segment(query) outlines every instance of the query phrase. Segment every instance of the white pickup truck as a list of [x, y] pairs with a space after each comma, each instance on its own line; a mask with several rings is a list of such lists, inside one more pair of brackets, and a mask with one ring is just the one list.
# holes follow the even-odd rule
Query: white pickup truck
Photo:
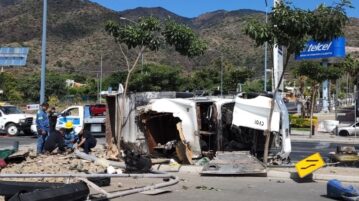
[[67, 108], [61, 112], [57, 119], [56, 128], [57, 129], [64, 127], [65, 123], [69, 121], [73, 122], [74, 130], [78, 132], [83, 129], [89, 131], [94, 135], [105, 135], [105, 119], [106, 105], [102, 104], [94, 104], [96, 105], [73, 106]]
[[33, 123], [34, 119], [34, 115], [28, 114], [26, 114], [20, 110], [20, 109], [13, 105], [2, 105], [4, 106], [0, 106], [0, 132], [3, 133], [13, 136], [19, 135], [22, 131], [26, 134], [31, 133], [31, 126]]

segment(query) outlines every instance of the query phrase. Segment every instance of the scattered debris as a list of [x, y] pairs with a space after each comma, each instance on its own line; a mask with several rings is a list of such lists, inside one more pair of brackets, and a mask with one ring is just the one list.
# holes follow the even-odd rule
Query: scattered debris
[[31, 192], [25, 192], [27, 193], [20, 192], [16, 194], [9, 199], [9, 201], [22, 201], [26, 200], [37, 201], [49, 200], [54, 201], [62, 201], [64, 200], [69, 201], [73, 201], [86, 200], [90, 192], [88, 187], [85, 183], [81, 182], [77, 183], [69, 184], [65, 184], [62, 186], [53, 188], [49, 188], [41, 190], [35, 190]]
[[125, 156], [124, 160], [126, 165], [126, 171], [131, 172], [136, 172], [143, 173], [150, 172], [152, 165], [152, 163], [150, 157], [143, 155], [130, 151], [125, 150]]
[[250, 154], [249, 152], [245, 151], [241, 151], [237, 152], [217, 152], [216, 158], [204, 166], [201, 172], [202, 175], [230, 175], [257, 174], [261, 175], [266, 173], [266, 168], [264, 164], [255, 157]]
[[204, 157], [195, 162], [195, 165], [199, 166], [203, 166], [209, 163], [210, 161], [210, 159], [208, 157]]
[[334, 179], [327, 181], [327, 196], [331, 198], [338, 199], [342, 199], [350, 201], [354, 201], [359, 200], [359, 190], [351, 185], [347, 186], [343, 186], [341, 182], [338, 180]]
[[[7, 167], [0, 170], [0, 174], [6, 174], [15, 173], [13, 174], [26, 173], [63, 173], [106, 173], [106, 167], [97, 163], [93, 163], [79, 158], [74, 154], [70, 154], [66, 156], [62, 155], [40, 155], [34, 158], [30, 157], [30, 155], [27, 155], [26, 160], [20, 163], [10, 163]], [[10, 180], [19, 181], [29, 181], [33, 182], [37, 181], [46, 182], [63, 182], [67, 181], [63, 178], [26, 178], [28, 179], [21, 178], [12, 179]], [[100, 157], [104, 157], [104, 149], [93, 149], [93, 154]], [[27, 151], [24, 152], [27, 153]]]
[[359, 156], [354, 146], [337, 146], [336, 152], [334, 153], [329, 153], [329, 157], [330, 161], [334, 163], [339, 162], [339, 166], [355, 166], [353, 167], [359, 166]]
[[171, 192], [171, 190], [167, 189], [152, 189], [154, 190], [150, 190], [141, 192], [142, 194], [149, 195], [157, 195]]
[[212, 187], [208, 187], [203, 185], [199, 186], [196, 186], [196, 189], [203, 190], [210, 190], [217, 191], [221, 191], [221, 189], [216, 188]]

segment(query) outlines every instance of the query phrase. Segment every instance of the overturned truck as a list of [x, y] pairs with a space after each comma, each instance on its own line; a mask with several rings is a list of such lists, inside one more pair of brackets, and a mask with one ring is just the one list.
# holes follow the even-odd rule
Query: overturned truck
[[[232, 162], [243, 156], [247, 157], [242, 163], [247, 163], [248, 157], [259, 162], [263, 158], [265, 138], [264, 131], [269, 128], [268, 121], [272, 96], [271, 94], [241, 94], [231, 98], [207, 97], [188, 97], [187, 94], [172, 92], [145, 92], [130, 94], [125, 98], [120, 94], [107, 94], [106, 99], [108, 104], [111, 129], [112, 135], [120, 149], [129, 149], [155, 157], [162, 157], [175, 158], [182, 164], [192, 164], [194, 159], [198, 159], [202, 157], [215, 158], [222, 162], [223, 160], [217, 157], [229, 157]], [[288, 113], [284, 103], [278, 95], [275, 99], [275, 106], [272, 118], [270, 142], [270, 163], [278, 163], [288, 160], [291, 149]], [[218, 165], [207, 166], [207, 173], [220, 169]], [[121, 116], [123, 120], [119, 121]]]

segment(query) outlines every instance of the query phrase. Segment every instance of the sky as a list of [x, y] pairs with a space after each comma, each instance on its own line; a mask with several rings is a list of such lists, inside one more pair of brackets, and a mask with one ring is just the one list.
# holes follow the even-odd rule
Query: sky
[[[120, 11], [140, 7], [162, 7], [168, 10], [181, 16], [188, 17], [196, 17], [204, 13], [222, 9], [230, 11], [230, 10], [245, 9], [250, 9], [266, 11], [265, 0], [90, 0], [99, 4], [116, 11]], [[313, 9], [317, 7], [320, 3], [324, 3], [327, 5], [333, 5], [333, 1], [340, 1], [338, 0], [291, 0], [294, 6], [305, 9]], [[353, 9], [348, 9], [347, 12], [348, 16], [353, 17], [359, 17], [359, 0], [352, 0], [352, 3], [355, 8]], [[273, 0], [267, 0], [269, 8], [268, 7], [269, 11], [273, 4]]]

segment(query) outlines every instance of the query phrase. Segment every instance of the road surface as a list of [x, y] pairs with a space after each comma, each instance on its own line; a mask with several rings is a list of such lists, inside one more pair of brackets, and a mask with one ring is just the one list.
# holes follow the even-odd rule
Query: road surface
[[[292, 151], [290, 157], [292, 162], [296, 162], [314, 153], [319, 152], [325, 160], [326, 158], [327, 160], [329, 152], [331, 152], [335, 151], [337, 146], [348, 146], [348, 144], [344, 144], [328, 142], [309, 142], [295, 141], [293, 142], [292, 143]], [[32, 136], [20, 136], [12, 137], [4, 136], [0, 136], [0, 148], [4, 148], [11, 147], [14, 141], [19, 141], [20, 145], [26, 145], [31, 146], [32, 144], [35, 148], [36, 141], [36, 138]], [[105, 140], [105, 138], [101, 137], [102, 138], [97, 138], [98, 142], [98, 144], [103, 144]], [[356, 149], [359, 151], [359, 144], [355, 144]]]

